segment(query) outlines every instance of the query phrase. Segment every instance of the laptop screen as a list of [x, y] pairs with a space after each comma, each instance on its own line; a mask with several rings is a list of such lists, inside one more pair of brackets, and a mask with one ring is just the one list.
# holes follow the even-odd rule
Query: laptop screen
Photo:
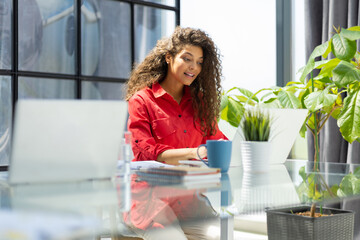
[[123, 101], [70, 100], [19, 100], [16, 105], [11, 159], [9, 167], [9, 183], [16, 183], [47, 182], [69, 181], [100, 178], [109, 178], [115, 175], [120, 141], [123, 136], [127, 117], [127, 103]]

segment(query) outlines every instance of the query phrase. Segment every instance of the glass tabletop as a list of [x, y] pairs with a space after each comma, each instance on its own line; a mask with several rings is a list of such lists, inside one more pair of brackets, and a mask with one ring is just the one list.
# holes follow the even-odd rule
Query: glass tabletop
[[148, 229], [162, 229], [172, 227], [178, 222], [182, 229], [190, 225], [207, 223], [224, 219], [231, 219], [237, 216], [264, 213], [265, 209], [271, 208], [309, 204], [313, 202], [326, 203], [340, 202], [344, 199], [351, 199], [360, 196], [360, 173], [358, 164], [320, 163], [314, 169], [314, 163], [302, 160], [287, 160], [285, 164], [269, 165], [266, 170], [258, 171], [245, 171], [240, 167], [231, 167], [227, 173], [221, 175], [219, 182], [210, 184], [191, 182], [187, 184], [171, 184], [155, 185], [138, 179], [135, 173], [129, 176], [119, 177], [109, 180], [96, 180], [71, 183], [45, 184], [8, 186], [4, 185], [0, 187], [0, 202], [2, 210], [17, 212], [24, 212], [54, 214], [61, 216], [71, 216], [94, 219], [99, 222], [98, 230], [95, 234], [110, 234], [130, 236], [142, 235]]

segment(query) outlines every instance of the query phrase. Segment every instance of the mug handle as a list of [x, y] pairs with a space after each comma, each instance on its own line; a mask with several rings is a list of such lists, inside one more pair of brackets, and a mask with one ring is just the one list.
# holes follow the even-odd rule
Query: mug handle
[[205, 160], [201, 158], [199, 154], [199, 149], [200, 147], [204, 147], [207, 148], [206, 144], [202, 144], [198, 146], [197, 151], [197, 155], [200, 160], [208, 166], [210, 165], [205, 161], [203, 161]]

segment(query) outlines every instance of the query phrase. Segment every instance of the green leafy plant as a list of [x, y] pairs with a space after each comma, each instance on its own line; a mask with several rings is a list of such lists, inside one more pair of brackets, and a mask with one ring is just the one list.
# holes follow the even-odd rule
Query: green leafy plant
[[[301, 108], [308, 109], [309, 113], [299, 134], [304, 137], [307, 128], [313, 134], [315, 151], [314, 162], [314, 172], [318, 172], [319, 149], [318, 138], [320, 132], [330, 117], [332, 117], [337, 120], [337, 124], [344, 139], [350, 143], [356, 141], [360, 142], [360, 98], [360, 54], [357, 49], [356, 41], [360, 39], [360, 26], [356, 26], [346, 29], [334, 28], [335, 32], [329, 40], [315, 48], [311, 54], [305, 66], [299, 70], [300, 77], [298, 81], [289, 81], [285, 87], [269, 87], [263, 88], [254, 93], [244, 89], [235, 87], [223, 93], [220, 118], [228, 122], [233, 126], [237, 127], [244, 113], [245, 105], [265, 107], [286, 108]], [[313, 189], [320, 188], [322, 183], [319, 178], [315, 178]], [[320, 71], [318, 75], [313, 77], [314, 70]], [[318, 192], [313, 191], [315, 199]], [[308, 74], [311, 74], [311, 78], [307, 79]], [[315, 203], [311, 208], [315, 210]], [[326, 190], [328, 194], [333, 191]], [[312, 179], [308, 175], [306, 179]], [[351, 177], [346, 177], [344, 181]], [[342, 185], [347, 186], [345, 182]]]
[[[223, 93], [222, 97], [221, 112], [220, 118], [228, 122], [233, 126], [237, 127], [244, 113], [245, 105], [265, 107], [286, 108], [304, 108], [309, 110], [309, 114], [305, 121], [300, 133], [304, 137], [307, 127], [315, 138], [315, 143], [320, 132], [329, 118], [332, 117], [336, 119], [342, 135], [344, 139], [350, 143], [354, 141], [360, 141], [360, 96], [360, 54], [356, 48], [356, 40], [360, 39], [360, 25], [346, 29], [335, 28], [335, 33], [328, 41], [316, 47], [311, 54], [307, 63], [303, 68], [299, 70], [300, 77], [299, 81], [294, 81], [290, 82], [284, 87], [275, 87], [263, 88], [254, 93], [246, 89], [235, 87]], [[320, 74], [309, 79], [305, 78], [317, 68]], [[318, 146], [315, 146], [315, 161], [318, 161]]]
[[263, 112], [259, 109], [247, 109], [245, 112], [244, 116], [241, 123], [241, 128], [243, 132], [245, 140], [248, 141], [267, 141], [269, 140], [271, 125], [271, 119], [269, 115], [269, 114]]

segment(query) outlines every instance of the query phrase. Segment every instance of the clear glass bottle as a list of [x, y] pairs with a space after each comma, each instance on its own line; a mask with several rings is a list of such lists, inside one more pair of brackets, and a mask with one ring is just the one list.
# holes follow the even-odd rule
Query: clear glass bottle
[[126, 132], [124, 133], [124, 137], [121, 141], [119, 155], [119, 171], [120, 175], [129, 176], [130, 174], [130, 163], [133, 158], [133, 154], [131, 146], [131, 134], [130, 132]]

